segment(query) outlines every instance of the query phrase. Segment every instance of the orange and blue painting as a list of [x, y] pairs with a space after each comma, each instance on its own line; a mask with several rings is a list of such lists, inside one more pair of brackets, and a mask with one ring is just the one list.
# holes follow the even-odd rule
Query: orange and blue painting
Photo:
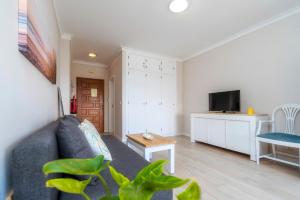
[[18, 22], [19, 26], [18, 37], [18, 43], [19, 51], [40, 71], [51, 83], [56, 84], [56, 54], [54, 48], [51, 47], [51, 43], [49, 37], [49, 33], [47, 29], [47, 25], [44, 20], [45, 18], [43, 12], [37, 4], [41, 0], [19, 0], [19, 5]]

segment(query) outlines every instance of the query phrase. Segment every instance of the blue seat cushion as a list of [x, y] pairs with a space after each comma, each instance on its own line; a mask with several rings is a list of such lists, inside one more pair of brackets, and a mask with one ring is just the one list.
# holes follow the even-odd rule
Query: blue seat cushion
[[258, 137], [268, 139], [279, 141], [295, 143], [300, 144], [300, 136], [296, 135], [294, 135], [283, 133], [264, 133], [266, 134], [261, 134], [256, 137]]

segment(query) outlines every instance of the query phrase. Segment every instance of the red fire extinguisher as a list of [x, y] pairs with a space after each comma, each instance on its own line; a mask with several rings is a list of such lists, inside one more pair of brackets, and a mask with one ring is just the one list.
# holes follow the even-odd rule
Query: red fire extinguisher
[[75, 96], [73, 96], [73, 98], [71, 100], [70, 106], [70, 110], [71, 114], [77, 114], [77, 101]]

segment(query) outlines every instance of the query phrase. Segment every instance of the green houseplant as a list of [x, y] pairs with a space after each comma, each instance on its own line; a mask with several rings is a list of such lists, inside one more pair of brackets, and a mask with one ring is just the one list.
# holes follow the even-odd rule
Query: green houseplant
[[[94, 176], [98, 178], [105, 191], [105, 195], [103, 197], [99, 197], [99, 200], [151, 200], [154, 193], [163, 190], [170, 190], [174, 188], [180, 187], [190, 182], [191, 182], [184, 192], [177, 195], [178, 200], [200, 200], [201, 196], [200, 188], [196, 182], [188, 179], [183, 179], [173, 176], [163, 175], [163, 168], [167, 161], [160, 160], [148, 165], [137, 174], [134, 180], [130, 180], [110, 165], [110, 162], [104, 162], [104, 157], [102, 155], [89, 159], [62, 159], [46, 163], [43, 167], [43, 171], [46, 175], [56, 173], [61, 173], [73, 175], [81, 175], [90, 176], [89, 179], [81, 181], [70, 178], [61, 178], [51, 179], [46, 182], [46, 187], [55, 188], [63, 192], [81, 195], [85, 200], [92, 200], [85, 192], [85, 189]], [[108, 168], [114, 181], [119, 185], [119, 193], [116, 197], [112, 194], [106, 182], [100, 173], [100, 172]]]

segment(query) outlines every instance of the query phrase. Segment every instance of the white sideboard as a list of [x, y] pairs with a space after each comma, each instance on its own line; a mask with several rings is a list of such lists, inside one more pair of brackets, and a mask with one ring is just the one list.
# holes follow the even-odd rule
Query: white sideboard
[[250, 155], [250, 160], [256, 161], [256, 153], [255, 142], [256, 132], [259, 120], [267, 120], [269, 116], [265, 115], [255, 115], [251, 116], [244, 114], [237, 114], [209, 113], [205, 114], [197, 113], [192, 113], [191, 116], [191, 141], [193, 142], [197, 141], [228, 149], [231, 150]]

